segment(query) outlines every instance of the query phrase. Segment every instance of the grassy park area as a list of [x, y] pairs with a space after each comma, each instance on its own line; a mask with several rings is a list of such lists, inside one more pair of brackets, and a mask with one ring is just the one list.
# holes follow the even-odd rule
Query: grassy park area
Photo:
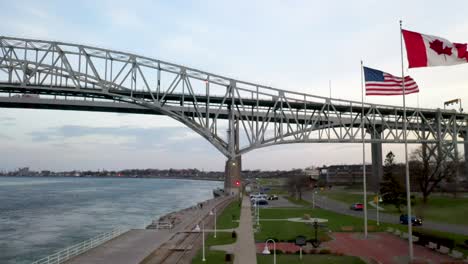
[[[283, 255], [279, 254], [277, 257], [277, 263], [300, 264], [310, 263], [331, 264], [339, 263], [360, 264], [366, 263], [359, 258], [358, 257], [346, 256], [320, 255], [303, 255], [302, 260], [299, 259], [299, 255]], [[268, 264], [273, 263], [273, 255], [263, 255], [257, 254], [257, 264]]]
[[[359, 218], [340, 214], [318, 208], [314, 209], [301, 207], [303, 208], [266, 208], [260, 210], [260, 219], [285, 219], [289, 218], [302, 217], [307, 214], [314, 218], [314, 217], [326, 219], [328, 220], [325, 228], [323, 227], [319, 229], [319, 238], [323, 241], [329, 239], [327, 234], [328, 230], [339, 232], [347, 231], [358, 232], [363, 230], [363, 220]], [[294, 240], [296, 236], [303, 235], [310, 239], [314, 238], [314, 230], [311, 224], [286, 221], [260, 221], [261, 226], [260, 231], [255, 234], [255, 241], [264, 241], [268, 238], [274, 238], [285, 241], [290, 240]], [[375, 221], [369, 221], [370, 231], [381, 231], [385, 230], [385, 226], [377, 227]]]
[[239, 221], [240, 215], [240, 201], [236, 200], [235, 200], [225, 208], [221, 214], [218, 214], [217, 219], [217, 228], [220, 229], [224, 229], [237, 228], [239, 224], [238, 219]]
[[192, 263], [213, 263], [213, 264], [224, 263], [225, 257], [225, 252], [221, 251], [209, 250], [209, 247], [215, 245], [222, 245], [235, 243], [236, 239], [231, 237], [231, 232], [217, 232], [217, 238], [214, 238], [212, 233], [206, 233], [205, 248], [206, 246], [205, 257], [206, 261], [204, 262], [202, 260], [202, 250], [200, 249], [195, 257], [193, 258]]
[[[314, 218], [314, 217], [327, 219], [326, 228], [319, 229], [319, 238], [323, 241], [328, 239], [327, 231], [340, 232], [363, 232], [363, 219], [356, 217], [341, 214], [317, 208], [315, 209], [303, 207], [301, 208], [266, 208], [260, 210], [260, 219], [283, 219], [297, 217], [301, 217], [307, 214]], [[255, 241], [264, 241], [269, 238], [275, 238], [284, 241], [292, 240], [299, 235], [304, 235], [309, 239], [314, 238], [314, 230], [311, 224], [283, 221], [260, 221], [261, 227], [259, 232], [255, 234]], [[456, 245], [463, 244], [467, 237], [463, 235], [430, 230], [420, 227], [414, 227], [413, 230], [448, 238], [455, 240]], [[401, 232], [407, 232], [406, 225], [382, 223], [378, 227], [375, 221], [369, 219], [368, 224], [368, 232], [383, 232], [389, 227], [401, 230]], [[456, 249], [468, 254], [467, 250], [457, 245]]]
[[297, 199], [294, 197], [287, 195], [285, 196], [284, 197], [284, 198], [291, 202], [291, 203], [302, 206], [307, 206], [311, 205], [311, 203], [307, 201], [302, 199], [302, 200]]
[[[468, 198], [465, 197], [455, 198], [451, 196], [442, 196], [438, 194], [434, 194], [429, 197], [428, 203], [424, 205], [420, 196], [416, 195], [415, 203], [413, 210], [416, 214], [424, 219], [437, 222], [452, 224], [468, 225], [468, 218], [464, 217], [468, 214]], [[354, 192], [338, 191], [324, 191], [319, 194], [334, 200], [340, 201], [349, 204], [357, 202], [362, 202], [362, 194]], [[383, 207], [385, 213], [396, 214], [400, 214], [394, 205], [379, 204], [379, 206]], [[368, 201], [372, 201], [374, 196], [370, 194], [368, 196]], [[403, 212], [406, 207], [402, 207]]]
[[[223, 245], [235, 243], [236, 239], [232, 237], [232, 232], [217, 232], [217, 236], [215, 239], [213, 233], [205, 233], [205, 242], [206, 250], [205, 255], [206, 261], [204, 262], [202, 260], [202, 250], [200, 249], [197, 253], [197, 255], [193, 258], [192, 263], [213, 263], [213, 264], [224, 263], [225, 257], [225, 252], [221, 251], [209, 250], [209, 247], [215, 245]], [[217, 217], [217, 229], [226, 229], [235, 228], [239, 225], [238, 221], [231, 221], [234, 220], [239, 220], [240, 214], [240, 208], [239, 201], [235, 200], [224, 209]]]

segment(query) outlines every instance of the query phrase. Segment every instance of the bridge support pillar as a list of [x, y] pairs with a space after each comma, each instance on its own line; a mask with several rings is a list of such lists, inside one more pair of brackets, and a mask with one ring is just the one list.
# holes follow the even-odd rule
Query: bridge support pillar
[[[383, 176], [383, 168], [382, 147], [382, 143], [378, 142], [372, 142], [371, 145], [372, 168], [372, 177], [370, 182], [371, 186], [371, 190], [375, 192], [375, 193], [379, 193], [380, 189], [380, 184], [382, 180]], [[381, 139], [382, 130], [380, 129], [373, 129], [370, 134], [371, 134], [371, 139], [375, 139], [376, 140]]]
[[239, 156], [233, 159], [229, 159], [226, 161], [225, 172], [225, 176], [224, 187], [225, 193], [230, 194], [239, 194], [242, 184], [241, 177], [241, 173], [242, 163], [241, 156]]
[[[241, 172], [242, 164], [241, 156], [236, 156], [239, 150], [239, 119], [234, 114], [233, 104], [229, 108], [229, 123], [228, 138], [229, 150], [231, 155], [228, 159], [226, 163], [225, 170], [225, 176], [224, 189], [226, 194], [237, 195], [241, 192], [243, 184], [242, 185]], [[229, 90], [231, 94], [233, 100], [234, 96], [232, 87], [236, 87], [233, 80], [231, 84]]]

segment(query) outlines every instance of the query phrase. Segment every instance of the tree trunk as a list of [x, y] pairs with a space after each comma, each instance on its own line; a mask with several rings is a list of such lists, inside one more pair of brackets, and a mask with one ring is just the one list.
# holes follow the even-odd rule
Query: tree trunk
[[423, 204], [426, 204], [428, 200], [429, 194], [424, 192], [422, 193], [423, 197]]

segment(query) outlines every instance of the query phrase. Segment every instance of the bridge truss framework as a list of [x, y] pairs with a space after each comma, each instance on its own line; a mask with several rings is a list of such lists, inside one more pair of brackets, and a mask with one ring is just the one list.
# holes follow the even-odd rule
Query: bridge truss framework
[[[216, 148], [227, 157], [226, 170], [227, 174], [226, 188], [232, 188], [235, 181], [240, 179], [241, 155], [255, 149], [279, 144], [302, 143], [362, 143], [361, 130], [366, 130], [364, 141], [372, 144], [374, 169], [373, 173], [376, 178], [381, 178], [382, 152], [381, 143], [403, 143], [403, 108], [398, 106], [380, 105], [330, 98], [283, 90], [221, 76], [203, 71], [138, 55], [82, 45], [51, 41], [24, 39], [0, 36], [0, 92], [8, 97], [0, 101], [1, 107], [33, 107], [32, 101], [28, 102], [10, 95], [15, 94], [30, 94], [42, 96], [37, 100], [36, 109], [52, 104], [59, 105], [56, 109], [70, 109], [83, 107], [85, 100], [92, 101], [98, 110], [107, 105], [115, 105], [114, 109], [125, 107], [131, 110], [166, 115], [182, 123], [206, 139]], [[431, 154], [444, 155], [450, 159], [458, 161], [458, 144], [463, 143], [467, 148], [468, 114], [435, 109], [407, 108], [407, 137], [410, 144], [437, 144], [437, 151]]]

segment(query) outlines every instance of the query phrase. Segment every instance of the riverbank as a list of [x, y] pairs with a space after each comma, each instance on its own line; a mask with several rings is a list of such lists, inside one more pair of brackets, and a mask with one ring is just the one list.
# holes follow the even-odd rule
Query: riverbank
[[192, 206], [178, 211], [172, 212], [153, 220], [150, 226], [156, 227], [156, 223], [163, 221], [172, 224], [171, 228], [163, 229], [133, 229], [129, 231], [70, 260], [66, 263], [74, 264], [95, 263], [112, 263], [118, 264], [139, 263], [143, 261], [146, 263], [171, 263], [170, 259], [174, 258], [174, 254], [180, 251], [176, 247], [183, 244], [183, 242], [191, 233], [195, 226], [208, 216], [213, 209], [226, 203], [233, 199], [233, 197], [222, 197], [210, 199], [200, 203], [200, 206]]

